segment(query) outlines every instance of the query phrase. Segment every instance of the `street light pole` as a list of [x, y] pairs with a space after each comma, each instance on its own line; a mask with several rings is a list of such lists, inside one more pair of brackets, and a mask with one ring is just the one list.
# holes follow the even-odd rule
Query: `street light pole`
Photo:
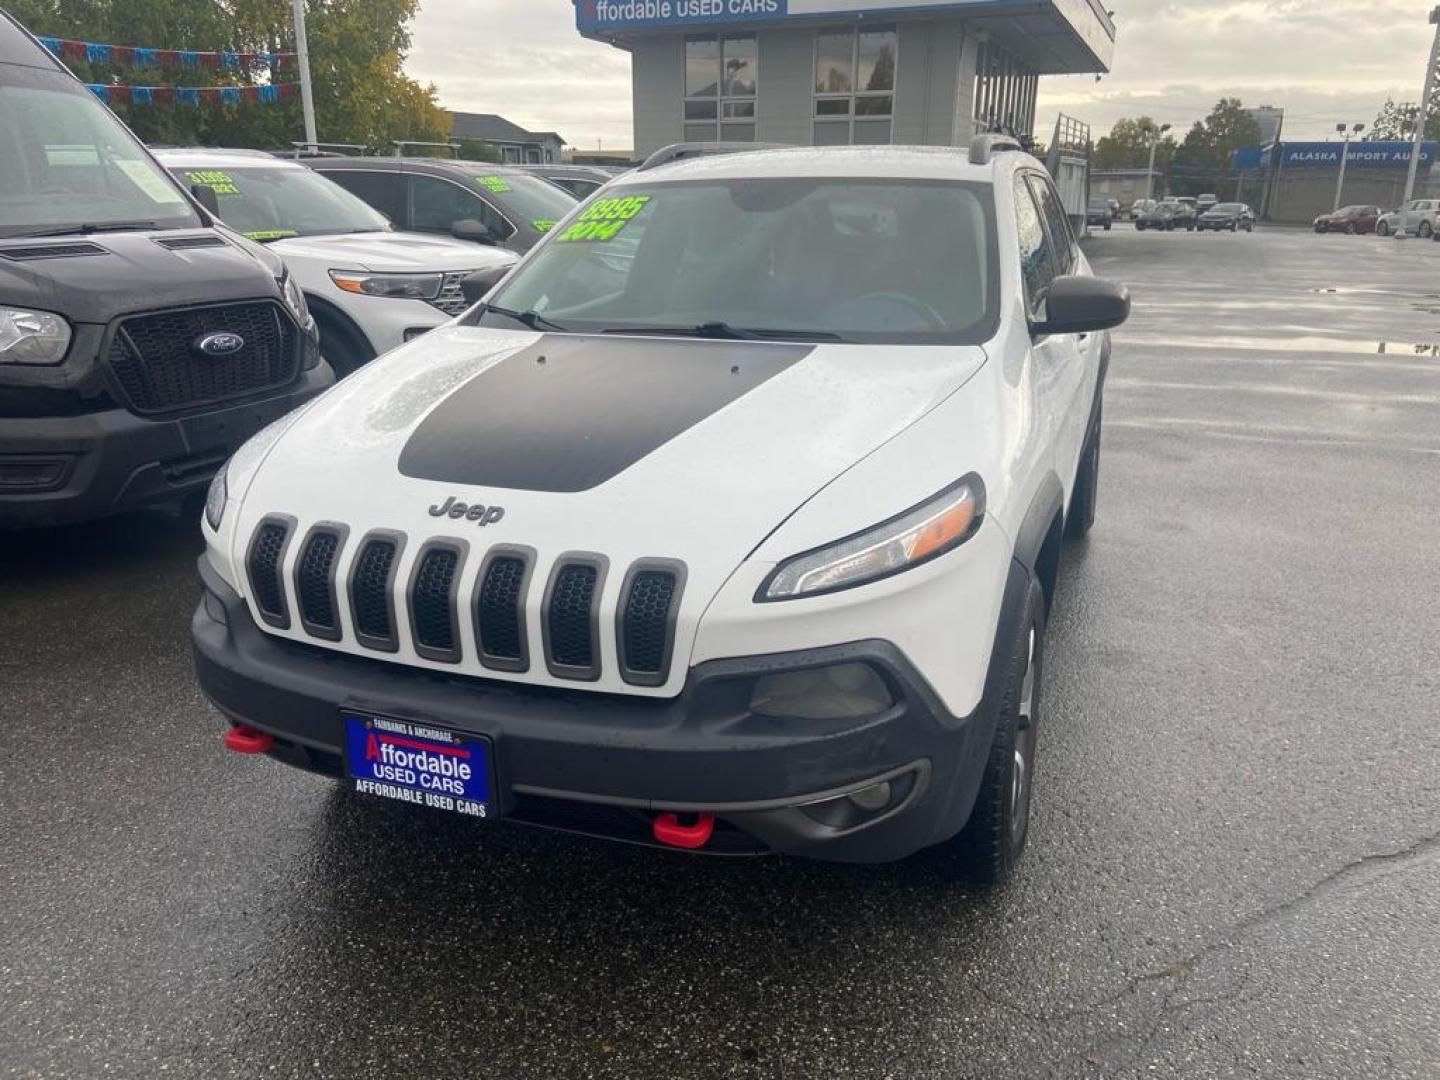
[[1413, 197], [1429, 102], [1433, 91], [1437, 62], [1440, 58], [1440, 5], [1430, 11], [1429, 22], [1436, 27], [1429, 55], [1422, 95], [1417, 107], [1404, 197], [1400, 228], [1396, 234], [1397, 238], [1405, 237], [1409, 233], [1410, 207]]
[[1147, 181], [1146, 202], [1152, 201], [1153, 197], [1154, 166], [1157, 147], [1166, 132], [1171, 129], [1171, 125], [1167, 123], [1160, 126], [1158, 133], [1152, 141], [1149, 153], [1149, 161], [1147, 169]]
[[1353, 129], [1347, 129], [1345, 123], [1336, 124], [1336, 130], [1343, 135], [1342, 153], [1340, 159], [1336, 190], [1332, 212], [1338, 211], [1340, 207], [1348, 155], [1348, 146], [1353, 134], [1359, 134], [1365, 126], [1358, 123], [1353, 125]]
[[314, 109], [305, 20], [304, 0], [293, 0], [294, 25], [297, 57], [300, 73], [302, 108], [306, 142], [314, 150], [318, 140]]

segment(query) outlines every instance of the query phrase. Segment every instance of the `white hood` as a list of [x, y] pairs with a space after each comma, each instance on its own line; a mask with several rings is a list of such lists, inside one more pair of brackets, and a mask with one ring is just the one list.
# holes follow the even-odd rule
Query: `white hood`
[[509, 252], [451, 238], [411, 232], [374, 232], [284, 238], [265, 245], [286, 260], [297, 258], [326, 263], [333, 269], [381, 272], [450, 272], [481, 269], [515, 262], [515, 256]]
[[[599, 625], [611, 625], [625, 568], [641, 557], [681, 560], [688, 569], [669, 684], [648, 692], [626, 686], [616, 677], [612, 641], [604, 641], [603, 677], [588, 688], [674, 694], [681, 687], [698, 618], [723, 583], [767, 535], [834, 478], [914, 423], [973, 376], [986, 359], [979, 347], [904, 347], [891, 352], [871, 346], [551, 335], [447, 326], [384, 357], [335, 386], [280, 437], [244, 493], [228, 553], [236, 567], [257, 524], [267, 514], [292, 515], [299, 535], [318, 520], [344, 523], [354, 539], [373, 529], [397, 530], [407, 535], [406, 561], [433, 536], [459, 537], [480, 555], [492, 544], [526, 545], [538, 553], [534, 579], [543, 584], [557, 556], [567, 552], [597, 552], [610, 560]], [[431, 514], [450, 499], [504, 509], [503, 517], [486, 525]], [[563, 686], [540, 665], [515, 679]], [[464, 597], [480, 560], [472, 556], [461, 581]], [[401, 647], [404, 662], [453, 669], [454, 665], [432, 664]], [[873, 522], [837, 524], [836, 539]], [[333, 647], [361, 653], [347, 638]], [[539, 624], [536, 588], [530, 625]], [[296, 629], [275, 632], [310, 641]]]

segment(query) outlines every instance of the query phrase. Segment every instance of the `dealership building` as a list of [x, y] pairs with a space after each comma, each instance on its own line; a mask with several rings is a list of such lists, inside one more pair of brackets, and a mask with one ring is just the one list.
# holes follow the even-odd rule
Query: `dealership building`
[[578, 31], [631, 53], [635, 153], [642, 155], [681, 141], [757, 141], [797, 145], [890, 144], [966, 145], [976, 132], [996, 129], [1029, 135], [1034, 129], [1038, 79], [1046, 74], [1107, 72], [1114, 53], [1115, 28], [1100, 0], [591, 0], [574, 0]]

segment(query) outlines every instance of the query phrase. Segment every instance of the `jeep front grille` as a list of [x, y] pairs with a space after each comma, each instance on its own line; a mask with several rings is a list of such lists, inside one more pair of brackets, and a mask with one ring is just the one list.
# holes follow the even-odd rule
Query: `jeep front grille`
[[[614, 602], [613, 641], [605, 642], [599, 617], [610, 563], [605, 556], [586, 552], [565, 553], [537, 575], [538, 553], [529, 547], [499, 543], [473, 558], [468, 541], [444, 536], [426, 541], [412, 558], [406, 558], [407, 537], [395, 530], [373, 530], [354, 542], [346, 525], [324, 520], [298, 532], [294, 518], [274, 514], [261, 520], [249, 542], [245, 565], [254, 610], [264, 623], [307, 640], [357, 644], [365, 649], [398, 654], [406, 642], [421, 659], [471, 667], [470, 674], [530, 672], [532, 664], [528, 612], [538, 610], [546, 671], [557, 679], [595, 681], [602, 677], [606, 655], [619, 662], [613, 672], [631, 686], [663, 686], [670, 676], [678, 613], [687, 571], [677, 560], [643, 558], [630, 564]], [[286, 599], [286, 550], [293, 539], [298, 547], [289, 576], [294, 601]], [[342, 604], [349, 612], [348, 624], [341, 619]], [[298, 626], [291, 628], [292, 601]]]
[[282, 574], [284, 556], [293, 526], [289, 520], [278, 517], [269, 517], [263, 520], [253, 536], [247, 553], [246, 566], [252, 595], [257, 612], [263, 621], [278, 628], [288, 629], [290, 622]]
[[[189, 411], [282, 388], [299, 377], [301, 352], [297, 329], [276, 302], [262, 301], [170, 310], [124, 318], [114, 328], [106, 361], [125, 402], [136, 414], [149, 415]], [[196, 342], [208, 333], [230, 331], [244, 339], [244, 346], [231, 356], [211, 357], [197, 351]]]

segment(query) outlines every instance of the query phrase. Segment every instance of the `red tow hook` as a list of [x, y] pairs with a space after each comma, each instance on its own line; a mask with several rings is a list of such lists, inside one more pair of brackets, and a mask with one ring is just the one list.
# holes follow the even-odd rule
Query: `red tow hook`
[[692, 824], [681, 824], [679, 813], [666, 811], [658, 814], [653, 820], [653, 836], [657, 842], [680, 848], [695, 849], [702, 847], [709, 841], [714, 829], [715, 819], [712, 813], [700, 813], [684, 816], [695, 818]]
[[224, 745], [229, 750], [243, 754], [261, 754], [272, 750], [275, 740], [271, 734], [246, 725], [235, 725], [226, 731], [223, 738]]

